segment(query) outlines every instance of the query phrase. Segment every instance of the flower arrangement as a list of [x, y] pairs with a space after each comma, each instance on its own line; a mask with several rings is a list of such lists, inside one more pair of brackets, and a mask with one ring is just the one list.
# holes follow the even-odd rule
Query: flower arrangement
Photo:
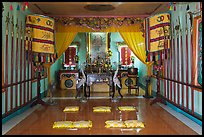
[[110, 57], [112, 56], [112, 52], [110, 48], [109, 48], [107, 52], [107, 56]]

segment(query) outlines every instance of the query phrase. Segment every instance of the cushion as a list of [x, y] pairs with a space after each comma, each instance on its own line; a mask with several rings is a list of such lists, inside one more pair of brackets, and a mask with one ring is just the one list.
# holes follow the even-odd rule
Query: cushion
[[92, 121], [88, 120], [89, 121], [77, 121], [73, 122], [73, 127], [76, 128], [91, 128], [92, 126]]
[[105, 106], [96, 106], [98, 107], [93, 107], [93, 112], [111, 112], [111, 107]]
[[53, 127], [54, 128], [73, 128], [73, 126], [72, 121], [56, 121], [58, 122], [54, 122]]
[[108, 128], [120, 128], [125, 127], [125, 125], [123, 121], [117, 120], [108, 120], [104, 123], [106, 124], [105, 127]]
[[119, 109], [117, 110], [124, 111], [136, 111], [136, 108], [133, 106], [121, 106], [117, 108]]
[[144, 128], [144, 123], [140, 121], [136, 120], [128, 120], [124, 121], [126, 127], [129, 128]]
[[62, 111], [65, 112], [78, 112], [79, 111], [79, 107], [77, 106], [69, 106], [65, 107], [66, 108]]

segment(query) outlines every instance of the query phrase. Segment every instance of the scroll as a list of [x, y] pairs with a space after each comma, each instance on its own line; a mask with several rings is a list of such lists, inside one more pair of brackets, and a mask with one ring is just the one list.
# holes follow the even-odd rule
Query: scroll
[[[55, 54], [54, 39], [54, 20], [48, 17], [40, 15], [27, 15], [26, 20], [26, 39], [28, 42], [26, 43], [32, 43], [32, 53], [33, 62], [41, 62], [46, 63], [53, 62], [56, 60], [57, 56], [56, 52]], [[26, 50], [28, 50], [29, 46], [29, 44], [26, 44]]]
[[147, 55], [146, 62], [152, 61], [156, 61], [164, 59], [164, 57], [167, 58], [167, 55], [164, 55], [168, 53], [167, 51], [170, 47], [170, 14], [168, 13], [162, 13], [160, 14], [159, 14], [151, 16], [150, 17], [145, 19], [145, 25], [146, 35], [146, 50]]
[[44, 16], [36, 15], [28, 15], [26, 19], [26, 32], [28, 33], [30, 31], [32, 39], [32, 51], [34, 52], [43, 53], [47, 53], [54, 54], [54, 20], [50, 18]]

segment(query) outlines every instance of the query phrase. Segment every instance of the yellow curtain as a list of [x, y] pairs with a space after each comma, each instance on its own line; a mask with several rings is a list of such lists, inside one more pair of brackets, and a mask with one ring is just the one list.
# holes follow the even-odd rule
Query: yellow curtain
[[[78, 32], [72, 32], [66, 31], [68, 32], [62, 32], [64, 33], [58, 32], [56, 32], [56, 50], [58, 57], [59, 58], [66, 50], [74, 39], [77, 33]], [[48, 84], [49, 86], [52, 82], [51, 78], [50, 77], [50, 68], [52, 64], [53, 63], [48, 63], [43, 65], [48, 69]], [[49, 91], [47, 96], [50, 96], [50, 92]]]
[[56, 51], [58, 55], [59, 58], [66, 50], [74, 39], [77, 33], [78, 32], [68, 32], [70, 31], [62, 33], [60, 32], [56, 32]]
[[[120, 32], [120, 34], [128, 46], [139, 60], [144, 63], [147, 67], [147, 76], [151, 76], [152, 70], [152, 68], [153, 62], [146, 62], [146, 55], [145, 44], [145, 40], [143, 36], [142, 37], [142, 32]], [[152, 87], [151, 82], [149, 88], [148, 92], [149, 91], [150, 92], [149, 95], [151, 95]]]

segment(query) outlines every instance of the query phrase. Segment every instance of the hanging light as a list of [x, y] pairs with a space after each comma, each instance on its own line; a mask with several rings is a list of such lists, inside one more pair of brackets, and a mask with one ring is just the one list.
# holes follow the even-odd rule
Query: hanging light
[[187, 9], [186, 10], [188, 11], [190, 9], [189, 6], [190, 5], [187, 5]]

